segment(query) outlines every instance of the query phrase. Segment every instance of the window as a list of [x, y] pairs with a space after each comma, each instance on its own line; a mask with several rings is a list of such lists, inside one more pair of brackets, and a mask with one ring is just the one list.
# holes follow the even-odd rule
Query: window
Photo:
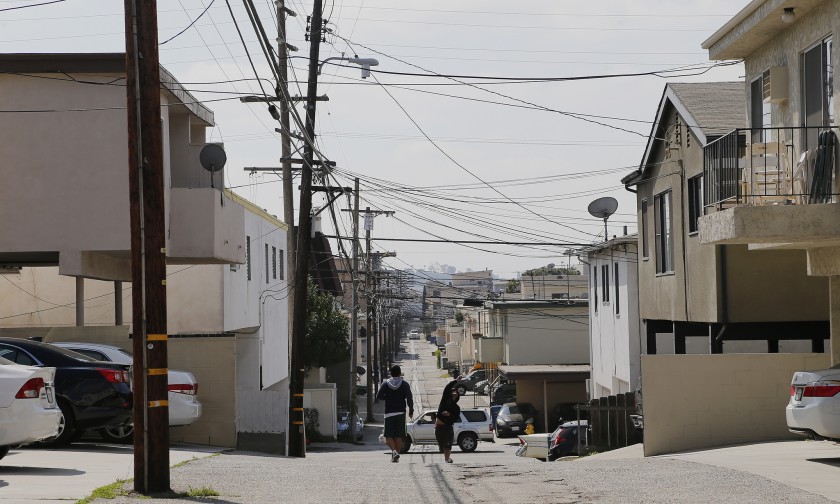
[[266, 242], [265, 247], [265, 279], [267, 285], [270, 281], [269, 276], [269, 246]]
[[[830, 37], [821, 41], [813, 47], [803, 53], [802, 64], [803, 119], [805, 126], [814, 127], [834, 125], [833, 73], [832, 58], [833, 49], [832, 38]], [[808, 128], [806, 148], [816, 148], [819, 128]]]
[[276, 247], [272, 246], [272, 278], [276, 280], [277, 278], [277, 251]]
[[250, 281], [252, 276], [251, 259], [251, 240], [250, 236], [246, 236], [246, 260], [247, 280]]
[[750, 126], [752, 129], [752, 142], [765, 142], [769, 141], [769, 131], [761, 128], [768, 128], [772, 126], [772, 111], [770, 101], [765, 102], [764, 97], [765, 86], [769, 86], [770, 82], [769, 77], [769, 69], [759, 77], [750, 83]]
[[609, 300], [609, 268], [610, 268], [608, 264], [604, 264], [602, 267], [602, 286], [603, 302], [608, 304]]
[[4, 345], [0, 345], [0, 357], [7, 359], [21, 365], [34, 366], [38, 366], [41, 364], [27, 353], [19, 348]]
[[614, 265], [614, 274], [615, 296], [615, 314], [619, 315], [620, 311], [619, 304], [619, 264], [617, 261]]
[[647, 259], [649, 257], [648, 248], [648, 200], [643, 200], [641, 204], [641, 225], [642, 247], [642, 254], [644, 259]]
[[593, 266], [592, 269], [593, 285], [592, 289], [595, 297], [594, 310], [596, 314], [598, 310], [598, 271], [596, 266]]
[[479, 423], [488, 421], [489, 419], [483, 411], [479, 410], [462, 410], [462, 414], [466, 419], [467, 422]]
[[279, 279], [284, 279], [285, 264], [284, 259], [284, 252], [281, 248], [278, 252], [279, 252], [278, 257], [277, 268], [278, 266]]
[[703, 191], [702, 186], [702, 175], [699, 175], [688, 179], [688, 209], [689, 221], [688, 225], [689, 229], [689, 234], [693, 234], [698, 232], [699, 228], [698, 224], [699, 218], [702, 214], [703, 203], [702, 198]]
[[668, 190], [655, 196], [654, 201], [654, 226], [656, 261], [656, 273], [669, 273], [673, 272], [673, 248], [671, 192], [672, 191]]

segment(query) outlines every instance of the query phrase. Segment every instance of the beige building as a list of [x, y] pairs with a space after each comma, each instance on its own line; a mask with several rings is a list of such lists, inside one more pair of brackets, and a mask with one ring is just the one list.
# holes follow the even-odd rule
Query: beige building
[[[128, 153], [124, 54], [0, 54], [0, 107], [8, 112], [0, 115], [0, 150], [4, 155], [4, 183], [0, 188], [0, 255], [3, 334], [21, 337], [40, 334], [47, 341], [69, 339], [108, 343], [129, 348], [131, 301], [130, 264]], [[207, 143], [206, 130], [214, 125], [212, 112], [192, 96], [171, 74], [161, 67], [161, 100], [167, 271], [167, 321], [169, 366], [195, 373], [203, 409], [202, 419], [191, 425], [172, 429], [171, 440], [176, 441], [283, 452], [288, 402], [288, 295], [285, 274], [286, 225], [224, 188], [224, 169], [211, 174], [200, 165], [199, 154]], [[12, 113], [16, 110], [46, 110], [50, 113]]]
[[639, 169], [622, 180], [626, 187], [637, 194], [639, 227], [638, 250], [639, 312], [644, 324], [645, 353], [703, 353], [821, 351], [828, 334], [828, 299], [825, 280], [806, 275], [806, 256], [803, 251], [780, 248], [775, 250], [750, 250], [746, 244], [704, 245], [699, 229], [702, 215], [714, 212], [714, 207], [704, 203], [713, 183], [703, 169], [710, 161], [704, 147], [744, 124], [744, 85], [740, 83], [667, 84], [656, 113], [656, 120]]
[[[840, 362], [840, 240], [836, 147], [828, 142], [836, 142], [837, 92], [833, 71], [840, 60], [833, 48], [833, 35], [840, 30], [840, 4], [827, 0], [803, 2], [774, 0], [752, 2], [702, 44], [713, 60], [743, 59], [746, 71], [744, 107], [749, 129], [733, 129], [717, 141], [705, 147], [706, 215], [699, 219], [699, 241], [725, 248], [740, 247], [752, 259], [768, 251], [784, 254], [802, 254], [812, 283], [807, 292], [818, 289], [824, 298], [819, 306], [831, 314], [831, 363]], [[782, 282], [772, 291], [779, 296], [802, 290]], [[745, 287], [746, 295], [760, 295], [762, 289]], [[814, 351], [823, 351], [816, 343]]]

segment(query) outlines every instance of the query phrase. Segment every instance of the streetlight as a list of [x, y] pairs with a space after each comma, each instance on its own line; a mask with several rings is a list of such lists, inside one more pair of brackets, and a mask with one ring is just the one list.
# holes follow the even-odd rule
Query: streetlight
[[357, 55], [351, 58], [343, 55], [339, 57], [330, 57], [322, 61], [318, 68], [318, 73], [320, 76], [323, 65], [329, 61], [340, 60], [359, 65], [362, 67], [362, 79], [366, 78], [370, 76], [370, 66], [376, 66], [379, 64], [378, 60], [371, 58], [359, 58]]

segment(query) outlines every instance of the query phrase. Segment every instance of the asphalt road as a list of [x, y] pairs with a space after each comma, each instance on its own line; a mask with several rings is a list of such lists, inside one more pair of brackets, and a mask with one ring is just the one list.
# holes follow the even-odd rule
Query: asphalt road
[[[545, 463], [513, 456], [518, 442], [480, 443], [476, 453], [453, 452], [454, 464], [445, 464], [433, 446], [415, 447], [396, 464], [390, 462], [388, 451], [377, 439], [382, 426], [367, 425], [364, 444], [326, 443], [311, 446], [305, 460], [242, 452], [226, 452], [212, 458], [204, 448], [176, 450], [171, 463], [197, 458], [171, 470], [172, 490], [185, 493], [192, 489], [208, 489], [220, 495], [196, 501], [224, 503], [464, 503], [652, 503], [656, 504], [737, 503], [783, 503], [822, 504], [840, 501], [840, 447], [827, 443], [787, 442], [735, 447], [644, 459], [638, 446], [579, 459]], [[68, 502], [89, 494], [94, 488], [131, 475], [131, 452], [126, 448], [82, 444], [72, 450], [24, 450], [14, 452], [0, 464], [0, 504], [12, 502]], [[400, 362], [417, 398], [416, 413], [435, 405], [449, 376], [433, 366], [432, 347], [426, 341], [403, 341], [408, 351]], [[141, 496], [126, 496], [111, 500], [96, 500], [100, 504], [140, 504]], [[462, 401], [480, 405], [484, 398], [467, 395]], [[184, 499], [160, 498], [153, 502], [184, 503]]]

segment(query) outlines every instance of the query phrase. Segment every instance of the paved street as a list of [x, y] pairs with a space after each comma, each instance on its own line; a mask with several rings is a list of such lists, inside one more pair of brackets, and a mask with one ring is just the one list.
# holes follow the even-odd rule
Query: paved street
[[[207, 487], [221, 494], [205, 502], [242, 503], [273, 502], [356, 503], [420, 502], [425, 503], [693, 503], [786, 503], [817, 504], [840, 502], [840, 448], [829, 443], [801, 442], [769, 443], [643, 459], [639, 445], [578, 460], [547, 463], [515, 457], [516, 440], [481, 444], [475, 453], [453, 452], [454, 464], [446, 464], [432, 446], [415, 447], [396, 464], [391, 463], [386, 448], [377, 441], [382, 426], [367, 425], [364, 444], [326, 443], [312, 445], [305, 460], [236, 451], [210, 457], [214, 451], [199, 447], [176, 448], [172, 453], [172, 463], [191, 461], [172, 469], [172, 489], [178, 492]], [[27, 450], [13, 451], [0, 467], [0, 503], [74, 501], [91, 493], [95, 488], [132, 476], [130, 448], [84, 442], [70, 450]], [[435, 406], [448, 377], [434, 366], [433, 347], [424, 341], [402, 341], [407, 351], [400, 362], [417, 398], [416, 412]], [[103, 504], [139, 504], [139, 497], [126, 496], [113, 500], [94, 501]], [[486, 398], [468, 395], [462, 399], [464, 405], [483, 404]], [[180, 499], [159, 499], [155, 502], [185, 502]]]

